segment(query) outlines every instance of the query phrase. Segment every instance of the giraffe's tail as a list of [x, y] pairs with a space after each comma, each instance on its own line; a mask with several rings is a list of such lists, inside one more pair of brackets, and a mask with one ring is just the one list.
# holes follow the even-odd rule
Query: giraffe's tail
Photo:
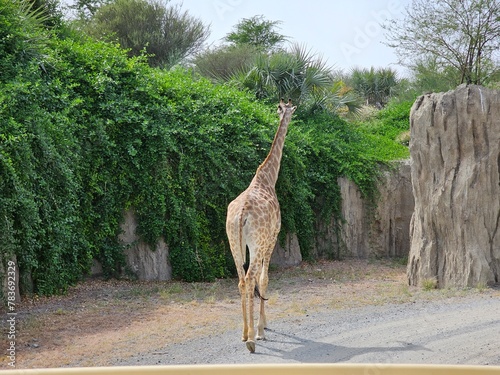
[[268, 299], [261, 296], [260, 293], [259, 288], [257, 283], [255, 286], [255, 290], [254, 292], [256, 297], [257, 297], [262, 300], [267, 301]]
[[[268, 299], [261, 296], [260, 291], [258, 285], [258, 283], [255, 283], [255, 287], [254, 292], [255, 297], [256, 297], [262, 300], [267, 301]], [[249, 262], [245, 262], [244, 265], [245, 274], [248, 270], [249, 266]], [[248, 246], [246, 249], [246, 252], [248, 252]]]

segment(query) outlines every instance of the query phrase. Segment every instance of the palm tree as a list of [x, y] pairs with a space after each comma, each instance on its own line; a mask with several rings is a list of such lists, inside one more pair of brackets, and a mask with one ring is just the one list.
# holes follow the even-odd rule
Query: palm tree
[[253, 91], [259, 99], [265, 99], [273, 102], [282, 98], [291, 98], [296, 104], [306, 104], [310, 108], [318, 108], [333, 112], [345, 106], [350, 110], [355, 109], [357, 101], [354, 95], [343, 95], [342, 85], [335, 81], [331, 69], [321, 57], [319, 57], [303, 46], [294, 43], [289, 51], [281, 51], [270, 54], [258, 54], [251, 70], [241, 72], [233, 77], [242, 87]]
[[355, 91], [356, 91], [364, 98], [367, 105], [374, 105], [382, 107], [387, 103], [391, 95], [392, 91], [398, 82], [397, 73], [393, 70], [389, 68], [380, 68], [376, 69], [372, 67], [369, 70], [365, 68], [361, 69], [356, 68], [351, 71], [351, 84]]

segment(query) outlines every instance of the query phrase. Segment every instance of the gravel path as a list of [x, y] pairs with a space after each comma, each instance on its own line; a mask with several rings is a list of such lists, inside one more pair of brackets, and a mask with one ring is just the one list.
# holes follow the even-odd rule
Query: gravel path
[[268, 317], [270, 326], [267, 332], [267, 341], [258, 341], [256, 354], [250, 354], [239, 339], [241, 330], [233, 330], [168, 346], [160, 351], [146, 353], [124, 360], [119, 360], [113, 365], [205, 364], [278, 363], [337, 363], [341, 362], [370, 363], [457, 364], [486, 365], [500, 365], [500, 299], [486, 295], [475, 296], [438, 301], [383, 305], [308, 314], [272, 321], [272, 313]]

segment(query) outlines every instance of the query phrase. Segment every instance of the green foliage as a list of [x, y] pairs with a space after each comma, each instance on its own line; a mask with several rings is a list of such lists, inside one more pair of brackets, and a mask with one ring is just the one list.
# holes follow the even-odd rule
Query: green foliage
[[43, 30], [44, 23], [47, 19], [41, 10], [33, 8], [32, 4], [27, 1], [21, 0], [0, 0], [0, 82], [4, 82], [18, 72], [16, 71], [34, 60], [40, 61], [43, 55], [48, 36]]
[[303, 46], [294, 44], [289, 51], [280, 51], [270, 54], [257, 54], [252, 66], [245, 71], [241, 71], [232, 77], [232, 81], [240, 87], [251, 91], [261, 100], [275, 104], [281, 98], [291, 98], [295, 103], [311, 112], [319, 109], [333, 114], [342, 109], [355, 110], [357, 106], [357, 99], [351, 95], [343, 93], [343, 86], [335, 82], [330, 69], [325, 62]]
[[282, 21], [268, 21], [261, 14], [247, 19], [243, 19], [235, 26], [233, 31], [226, 36], [225, 40], [236, 46], [252, 46], [263, 52], [266, 52], [279, 50], [287, 38], [275, 31], [275, 30]]
[[379, 160], [387, 161], [406, 158], [409, 157], [409, 151], [407, 145], [403, 144], [400, 137], [402, 134], [409, 131], [409, 116], [411, 107], [413, 103], [412, 101], [399, 102], [393, 101], [388, 104], [385, 108], [379, 111], [373, 119], [364, 122], [358, 125], [360, 129], [377, 147], [366, 151], [372, 153], [373, 157]]
[[43, 18], [43, 24], [47, 27], [51, 28], [56, 27], [60, 27], [62, 24], [63, 15], [60, 6], [60, 0], [24, 0], [28, 3], [31, 3], [31, 9], [36, 12], [40, 14]]
[[282, 98], [291, 98], [296, 103], [300, 105], [310, 94], [313, 90], [319, 90], [332, 84], [332, 79], [330, 71], [324, 62], [302, 46], [294, 45], [290, 51], [281, 51], [270, 55], [264, 54], [258, 55], [254, 66], [247, 74], [242, 75], [241, 80], [242, 85], [255, 92], [258, 98], [265, 99], [275, 102]]
[[[228, 203], [248, 186], [258, 166], [266, 157], [278, 124], [275, 106], [256, 101], [255, 95], [224, 85], [216, 85], [185, 70], [165, 71], [148, 67], [145, 57], [131, 58], [117, 45], [96, 41], [68, 32], [63, 37], [49, 36], [14, 3], [0, 0], [0, 40], [2, 73], [0, 91], [0, 233], [2, 259], [15, 254], [23, 279], [22, 290], [45, 294], [62, 292], [88, 272], [93, 258], [99, 259], [107, 276], [120, 276], [124, 266], [123, 248], [118, 241], [125, 210], [132, 209], [138, 217], [137, 235], [153, 246], [162, 236], [168, 245], [174, 277], [188, 281], [211, 280], [233, 274], [234, 268], [225, 233], [225, 217]], [[285, 147], [277, 188], [282, 210], [283, 233], [296, 232], [305, 258], [312, 256], [318, 220], [340, 220], [340, 194], [337, 182], [338, 176], [346, 176], [356, 182], [365, 196], [373, 196], [380, 157], [376, 140], [389, 135], [348, 123], [335, 115], [303, 105], [292, 122]], [[378, 121], [403, 121], [402, 110], [387, 108]], [[31, 38], [44, 42], [28, 45]]]
[[88, 20], [93, 17], [99, 8], [105, 4], [109, 4], [112, 0], [76, 0], [73, 5], [70, 6], [70, 8], [76, 10], [78, 17], [82, 20]]
[[97, 38], [104, 38], [108, 40], [117, 40], [122, 47], [128, 50], [131, 56], [140, 56], [145, 50], [148, 55], [148, 60], [151, 66], [169, 68], [200, 48], [209, 35], [209, 27], [205, 26], [201, 21], [189, 15], [187, 11], [182, 12], [180, 5], [167, 6], [165, 1], [158, 0], [116, 0], [98, 8], [85, 28], [89, 34]]
[[197, 54], [193, 59], [193, 63], [195, 66], [196, 72], [216, 83], [222, 83], [230, 81], [232, 78], [242, 72], [248, 72], [251, 68], [259, 52], [255, 47], [245, 45], [239, 46], [222, 46], [217, 48], [207, 49]]
[[412, 70], [414, 75], [413, 84], [419, 95], [427, 92], [445, 92], [455, 88], [460, 82], [460, 71], [456, 68], [452, 66], [439, 64], [436, 58], [429, 58], [425, 59], [418, 59]]
[[391, 96], [393, 90], [398, 83], [396, 72], [394, 70], [382, 68], [376, 69], [372, 67], [369, 69], [353, 69], [350, 78], [351, 84], [354, 89], [360, 96], [364, 98], [367, 105], [373, 105], [384, 106], [388, 101]]

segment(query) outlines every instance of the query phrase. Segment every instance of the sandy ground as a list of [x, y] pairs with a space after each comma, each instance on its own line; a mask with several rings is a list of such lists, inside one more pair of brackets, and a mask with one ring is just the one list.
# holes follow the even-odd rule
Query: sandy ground
[[[330, 363], [347, 362], [387, 364], [393, 363], [466, 364], [500, 365], [500, 288], [428, 290], [407, 285], [404, 265], [391, 261], [371, 261], [347, 260], [340, 262], [323, 262], [270, 272], [267, 341], [258, 341], [256, 354], [250, 354], [241, 340], [241, 314], [236, 280], [222, 280], [212, 283], [186, 283], [178, 282], [152, 283], [125, 281], [88, 280], [69, 290], [66, 296], [25, 298], [19, 307], [16, 349], [16, 368], [221, 363]], [[7, 360], [4, 356], [0, 361], [0, 368], [7, 368]]]

